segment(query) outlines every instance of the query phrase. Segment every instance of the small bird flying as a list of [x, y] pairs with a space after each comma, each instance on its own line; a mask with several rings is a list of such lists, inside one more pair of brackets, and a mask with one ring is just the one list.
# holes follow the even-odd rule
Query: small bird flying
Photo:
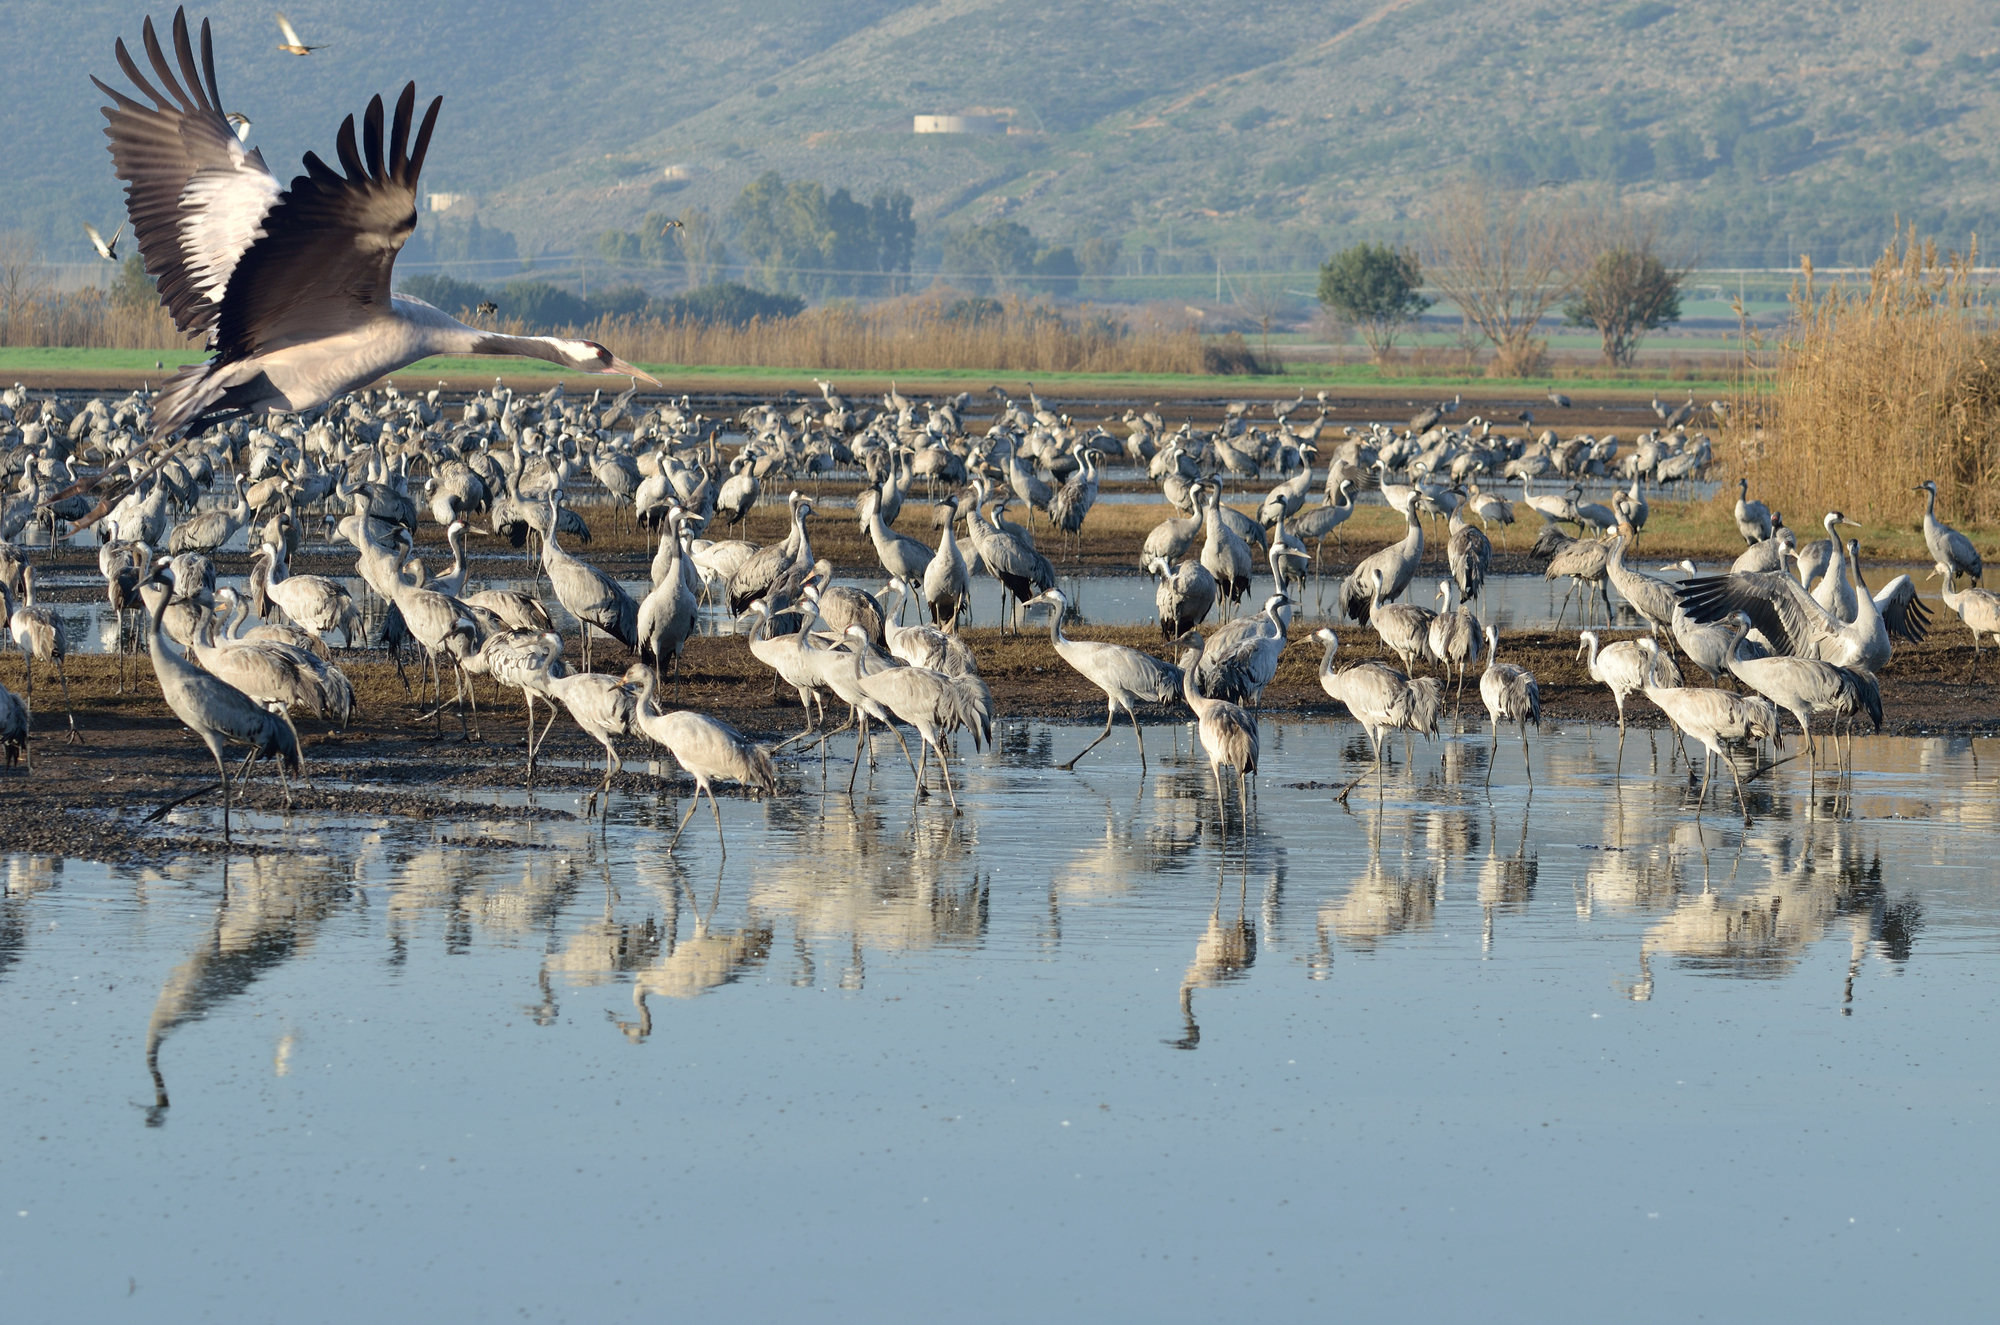
[[496, 302], [489, 300], [479, 302], [474, 311], [477, 315], [483, 317], [491, 317], [497, 315], [499, 310]]
[[83, 227], [90, 242], [99, 256], [107, 261], [117, 261], [117, 245], [124, 229], [122, 223], [108, 242], [94, 226], [86, 222]]
[[306, 45], [299, 36], [288, 18], [281, 12], [275, 15], [285, 41], [278, 48], [281, 52], [303, 57], [314, 51], [327, 48], [323, 45], [315, 46]]

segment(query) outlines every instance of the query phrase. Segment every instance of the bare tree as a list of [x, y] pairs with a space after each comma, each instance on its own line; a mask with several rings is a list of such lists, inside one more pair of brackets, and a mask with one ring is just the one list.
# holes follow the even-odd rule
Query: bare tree
[[1441, 195], [1425, 236], [1423, 267], [1430, 282], [1444, 293], [1496, 352], [1489, 371], [1498, 376], [1530, 376], [1544, 370], [1547, 360], [1547, 339], [1537, 336], [1540, 320], [1569, 296], [1585, 266], [1586, 234], [1578, 216], [1551, 193], [1513, 191], [1469, 183]]
[[1262, 357], [1267, 365], [1272, 363], [1270, 344], [1270, 337], [1273, 326], [1295, 308], [1293, 298], [1284, 292], [1279, 281], [1274, 278], [1268, 282], [1245, 281], [1236, 294], [1236, 305], [1260, 328]]

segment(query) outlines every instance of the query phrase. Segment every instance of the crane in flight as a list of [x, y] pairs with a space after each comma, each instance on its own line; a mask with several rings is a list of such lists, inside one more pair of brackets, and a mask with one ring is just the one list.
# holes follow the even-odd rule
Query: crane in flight
[[[115, 175], [126, 183], [127, 213], [144, 266], [179, 331], [204, 338], [211, 357], [176, 372], [161, 389], [150, 440], [155, 446], [179, 430], [192, 437], [214, 422], [267, 411], [304, 412], [432, 354], [531, 356], [577, 371], [656, 381], [594, 341], [510, 335], [466, 325], [419, 299], [392, 293], [393, 262], [416, 227], [418, 182], [443, 100], [435, 97], [417, 123], [415, 83], [406, 84], [389, 117], [380, 95], [369, 100], [358, 130], [350, 114], [335, 135], [339, 171], [308, 151], [303, 173], [283, 187], [255, 148], [245, 148], [222, 106], [208, 20], [201, 23], [199, 65], [184, 8], [175, 10], [170, 58], [150, 17], [141, 26], [150, 79], [120, 37], [113, 51], [135, 94], [92, 80], [113, 104], [103, 107]], [[78, 529], [94, 523], [126, 489], [165, 462], [168, 447], [141, 473], [118, 479]], [[100, 480], [87, 478], [57, 498], [89, 492]]]

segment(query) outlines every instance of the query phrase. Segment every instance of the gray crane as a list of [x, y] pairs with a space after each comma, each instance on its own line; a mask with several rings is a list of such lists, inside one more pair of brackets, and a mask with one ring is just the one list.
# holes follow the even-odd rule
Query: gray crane
[[1774, 533], [1774, 518], [1768, 506], [1763, 502], [1749, 499], [1747, 495], [1747, 476], [1739, 479], [1739, 496], [1734, 506], [1733, 512], [1736, 525], [1747, 546], [1772, 538]]
[[1052, 495], [1048, 509], [1051, 524], [1069, 544], [1073, 558], [1080, 554], [1082, 525], [1096, 499], [1099, 487], [1094, 450], [1087, 445], [1078, 451], [1078, 469], [1061, 488]]
[[684, 513], [676, 506], [668, 515], [661, 548], [674, 548], [664, 567], [656, 566], [654, 586], [638, 607], [636, 622], [639, 660], [655, 668], [664, 668], [671, 659], [678, 696], [681, 678], [681, 659], [688, 639], [693, 635], [698, 621], [697, 582], [683, 555], [681, 528]]
[[29, 727], [27, 710], [22, 701], [0, 684], [0, 752], [4, 752], [5, 766], [10, 772], [26, 754], [26, 772], [32, 775], [32, 755], [29, 748]]
[[452, 597], [399, 581], [392, 600], [408, 634], [424, 651], [433, 687], [434, 707], [431, 714], [441, 735], [441, 715], [444, 704], [441, 693], [441, 655], [449, 656], [457, 671], [457, 693], [454, 697], [461, 723], [461, 737], [470, 738], [465, 708], [467, 683], [462, 664], [478, 648], [479, 630], [477, 619], [460, 603]]
[[1844, 623], [1820, 606], [1796, 579], [1782, 572], [1691, 577], [1675, 589], [1690, 620], [1705, 624], [1725, 621], [1739, 611], [1746, 614], [1777, 655], [1815, 659], [1878, 674], [1890, 659], [1895, 638], [1919, 644], [1927, 633], [1930, 611], [1921, 602], [1907, 576], [1898, 576], [1877, 596], [1858, 594], [1856, 620]]
[[948, 632], [955, 632], [960, 618], [970, 606], [970, 571], [956, 540], [955, 524], [959, 503], [955, 496], [947, 495], [936, 504], [946, 510], [947, 514], [941, 528], [938, 548], [925, 569], [921, 583], [924, 603], [929, 609], [933, 624]]
[[1672, 629], [1674, 614], [1679, 605], [1674, 585], [1665, 580], [1630, 567], [1624, 559], [1629, 540], [1622, 533], [1607, 543], [1605, 567], [1609, 582], [1655, 632]]
[[1461, 605], [1457, 581], [1443, 578], [1439, 583], [1438, 596], [1442, 606], [1428, 625], [1427, 641], [1429, 653], [1449, 672], [1456, 667], [1458, 677], [1454, 700], [1454, 709], [1461, 705], [1466, 669], [1481, 658], [1483, 639], [1481, 622], [1471, 610]]
[[[1872, 677], [1819, 660], [1785, 656], [1750, 659], [1735, 657], [1732, 649], [1729, 667], [1738, 680], [1796, 718], [1807, 743], [1809, 768], [1817, 748], [1810, 726], [1811, 715], [1816, 712], [1836, 712], [1849, 718], [1864, 710], [1869, 711], [1879, 732], [1881, 721], [1880, 691]], [[1734, 621], [1733, 643], [1740, 642], [1750, 629], [1750, 617], [1739, 612]]]
[[876, 597], [884, 607], [880, 645], [892, 656], [910, 665], [921, 666], [950, 675], [979, 675], [979, 667], [972, 649], [961, 637], [927, 625], [902, 626], [895, 624], [893, 604], [911, 597], [907, 582], [892, 579]]
[[1528, 781], [1532, 787], [1532, 768], [1525, 732], [1530, 722], [1540, 728], [1539, 687], [1534, 674], [1526, 668], [1499, 661], [1497, 654], [1497, 630], [1490, 625], [1486, 628], [1487, 666], [1481, 677], [1480, 692], [1489, 716], [1491, 736], [1485, 781], [1490, 786], [1494, 758], [1497, 754], [1497, 726], [1503, 719], [1517, 724], [1521, 738]]
[[[1332, 628], [1321, 628], [1314, 635], [1326, 645], [1319, 670], [1320, 686], [1329, 697], [1342, 704], [1363, 727], [1375, 755], [1370, 766], [1345, 786], [1336, 800], [1344, 804], [1354, 787], [1371, 771], [1382, 771], [1383, 742], [1390, 731], [1401, 728], [1435, 734], [1436, 680], [1428, 677], [1416, 682], [1386, 664], [1372, 660], [1336, 671], [1334, 665], [1340, 642]], [[1417, 714], [1423, 708], [1430, 711], [1428, 723]]]
[[58, 672], [69, 726], [68, 740], [82, 743], [82, 738], [76, 727], [67, 687], [65, 661], [68, 651], [67, 634], [61, 618], [51, 609], [35, 605], [34, 567], [24, 565], [21, 572], [23, 603], [18, 607], [4, 581], [0, 581], [0, 614], [4, 616], [11, 637], [23, 656], [25, 681], [24, 700], [31, 725], [33, 708], [32, 694], [34, 665], [38, 662], [53, 664]]
[[1937, 487], [1935, 480], [1926, 480], [1912, 490], [1924, 491], [1927, 495], [1923, 527], [1925, 541], [1935, 563], [1949, 567], [1952, 576], [1967, 575], [1977, 584], [1983, 579], [1983, 562], [1976, 548], [1962, 533], [1938, 520], [1936, 513]]
[[252, 508], [245, 494], [243, 476], [238, 473], [232, 475], [237, 498], [233, 506], [209, 511], [177, 524], [168, 535], [167, 550], [174, 554], [190, 552], [211, 553], [220, 548], [249, 522]]
[[1149, 555], [1145, 561], [1146, 568], [1156, 579], [1156, 608], [1163, 640], [1171, 641], [1200, 624], [1213, 609], [1217, 596], [1217, 586], [1211, 573], [1197, 561], [1186, 562], [1177, 567], [1172, 566], [1162, 557]]
[[[1642, 693], [1663, 712], [1677, 729], [1701, 742], [1707, 752], [1696, 812], [1705, 802], [1713, 761], [1719, 758], [1732, 774], [1745, 827], [1752, 823], [1743, 791], [1738, 762], [1755, 769], [1757, 745], [1767, 739], [1781, 744], [1776, 708], [1764, 699], [1748, 699], [1712, 688], [1663, 686], [1658, 675], [1650, 672]], [[1648, 637], [1635, 641], [1653, 663], [1665, 658], [1656, 641]]]
[[1379, 570], [1384, 583], [1378, 601], [1394, 602], [1403, 594], [1421, 562], [1425, 542], [1420, 517], [1413, 505], [1405, 514], [1407, 532], [1402, 540], [1377, 551], [1359, 563], [1340, 585], [1338, 600], [1344, 615], [1349, 621], [1365, 621], [1378, 597], [1374, 588], [1373, 574]]
[[1656, 685], [1679, 688], [1683, 683], [1681, 671], [1667, 654], [1652, 655], [1642, 650], [1637, 640], [1619, 640], [1601, 648], [1598, 634], [1590, 629], [1579, 633], [1579, 660], [1588, 652], [1587, 673], [1611, 691], [1618, 712], [1619, 737], [1617, 773], [1622, 773], [1622, 753], [1626, 732], [1625, 704], [1628, 697], [1646, 687], [1650, 675]]
[[1412, 604], [1393, 604], [1380, 600], [1385, 587], [1382, 569], [1378, 566], [1369, 571], [1373, 599], [1367, 619], [1384, 645], [1398, 655], [1406, 673], [1414, 674], [1417, 662], [1430, 657], [1430, 631], [1436, 615], [1429, 610]]
[[1052, 564], [1030, 544], [1003, 529], [997, 511], [989, 522], [976, 506], [967, 513], [968, 533], [980, 560], [991, 574], [1001, 582], [1006, 595], [1014, 601], [1013, 618], [1018, 629], [1020, 606], [1038, 594], [1056, 586], [1057, 580]]
[[1785, 571], [1796, 550], [1796, 533], [1780, 524], [1769, 538], [1752, 545], [1731, 564], [1730, 574], [1754, 574]]
[[1267, 598], [1260, 614], [1223, 624], [1206, 640], [1197, 683], [1203, 695], [1259, 708], [1262, 694], [1274, 678], [1287, 641], [1294, 605], [1289, 596], [1279, 592]]
[[612, 782], [622, 765], [612, 739], [631, 734], [637, 693], [620, 678], [592, 672], [557, 675], [554, 670], [560, 658], [561, 636], [550, 632], [550, 648], [544, 651], [532, 666], [528, 682], [552, 702], [559, 701], [579, 727], [600, 744], [606, 754], [605, 777], [586, 800], [586, 818], [594, 814], [601, 795], [607, 820]]
[[[1839, 511], [1829, 511], [1822, 521], [1827, 531], [1828, 560], [1816, 586], [1812, 590], [1813, 599], [1832, 616], [1844, 622], [1853, 623], [1858, 613], [1858, 600], [1855, 586], [1850, 580], [1846, 546], [1836, 531], [1838, 525], [1853, 525]], [[1800, 583], [1810, 583], [1801, 561]]]
[[477, 653], [464, 660], [462, 667], [469, 676], [488, 675], [499, 685], [519, 690], [527, 707], [528, 763], [526, 785], [533, 786], [536, 722], [534, 713], [535, 675], [544, 653], [553, 649], [557, 655], [550, 669], [555, 676], [567, 675], [567, 670], [561, 660], [561, 637], [546, 629], [511, 628], [488, 634]]
[[798, 567], [810, 566], [814, 560], [807, 522], [814, 512], [812, 502], [794, 490], [788, 498], [791, 515], [791, 528], [784, 542], [748, 552], [726, 579], [725, 595], [731, 614], [740, 615], [749, 610], [750, 603], [767, 596], [778, 581]]
[[223, 823], [225, 844], [232, 842], [230, 778], [223, 759], [224, 745], [231, 741], [251, 747], [244, 773], [261, 755], [278, 756], [286, 773], [301, 775], [303, 764], [296, 733], [289, 723], [223, 681], [194, 666], [166, 644], [160, 622], [172, 591], [156, 572], [140, 589], [149, 616], [148, 643], [157, 679], [168, 707], [207, 747], [216, 764], [224, 806]]
[[429, 355], [529, 355], [581, 372], [622, 374], [658, 383], [593, 341], [507, 336], [460, 323], [422, 301], [391, 293], [393, 261], [415, 226], [419, 177], [443, 99], [432, 100], [412, 143], [416, 85], [407, 84], [388, 119], [380, 96], [370, 99], [357, 139], [354, 117], [346, 118], [336, 138], [342, 175], [308, 152], [303, 173], [283, 188], [254, 150], [245, 149], [224, 114], [216, 81], [209, 24], [202, 23], [199, 66], [184, 14], [176, 11], [171, 62], [148, 17], [142, 28], [155, 82], [149, 82], [120, 39], [114, 46], [118, 64], [150, 105], [92, 79], [113, 104], [104, 108], [115, 172], [127, 184], [128, 213], [140, 252], [179, 331], [207, 335], [213, 356], [170, 377], [153, 410], [154, 441], [183, 429], [192, 437], [213, 421], [267, 409], [302, 413]]
[[578, 620], [583, 669], [587, 672], [591, 666], [590, 628], [594, 626], [629, 649], [638, 647], [638, 605], [614, 578], [560, 548], [554, 527], [564, 495], [558, 487], [549, 492], [551, 528], [543, 540], [542, 565], [557, 601]]
[[1491, 568], [1492, 546], [1486, 534], [1468, 523], [1464, 517], [1466, 502], [1452, 511], [1448, 526], [1447, 563], [1462, 598], [1467, 604], [1477, 600]]
[[633, 703], [633, 720], [644, 735], [666, 749], [696, 783], [695, 795], [668, 848], [671, 854], [698, 808], [703, 792], [708, 795], [718, 834], [718, 845], [726, 858], [726, 846], [719, 809], [711, 783], [716, 778], [756, 787], [766, 796], [777, 795], [777, 776], [770, 750], [749, 740], [734, 727], [713, 717], [685, 710], [661, 714], [653, 709], [658, 677], [653, 668], [641, 662], [628, 669], [625, 683], [638, 686]]
[[292, 575], [289, 569], [288, 560], [279, 547], [264, 543], [255, 555], [269, 563], [260, 585], [254, 583], [258, 597], [253, 605], [259, 616], [268, 617], [271, 602], [276, 604], [294, 625], [320, 638], [336, 627], [342, 631], [344, 648], [353, 649], [355, 629], [361, 625], [361, 615], [346, 587], [329, 578], [315, 575]]
[[[862, 658], [873, 650], [864, 629], [855, 625], [847, 630], [850, 649], [856, 651], [852, 681], [869, 703], [868, 715], [888, 725], [908, 759], [907, 747], [888, 716], [913, 726], [930, 753], [935, 753], [955, 816], [960, 812], [942, 744], [946, 732], [968, 726], [975, 732], [975, 742], [983, 742], [990, 733], [990, 713], [981, 713], [978, 699], [987, 689], [977, 676], [954, 677], [922, 667], [888, 667], [872, 672], [862, 671]], [[913, 766], [920, 800], [928, 795], [922, 768]]]
[[1215, 579], [1220, 597], [1233, 610], [1249, 590], [1255, 562], [1244, 539], [1220, 517], [1220, 485], [1206, 484], [1202, 486], [1205, 503], [1205, 537], [1199, 560]]
[[922, 584], [934, 554], [931, 549], [916, 539], [893, 531], [883, 520], [880, 513], [881, 494], [873, 489], [860, 494], [861, 515], [880, 563], [888, 574], [914, 584]]
[[725, 529], [731, 532], [747, 517], [761, 493], [761, 484], [752, 466], [752, 457], [740, 451], [730, 462], [728, 476], [723, 482], [716, 498], [716, 513], [726, 518]]
[[[1197, 494], [1195, 514], [1185, 519], [1170, 517], [1160, 522], [1147, 535], [1141, 548], [1141, 565], [1149, 557], [1158, 557], [1171, 564], [1177, 562], [1193, 548], [1203, 532], [1205, 517]], [[1195, 484], [1193, 489], [1198, 489], [1203, 485]]]
[[1353, 514], [1352, 480], [1342, 479], [1334, 492], [1317, 505], [1304, 510], [1291, 521], [1291, 529], [1300, 539], [1314, 542], [1313, 568], [1316, 584], [1319, 578], [1324, 539], [1329, 536], [1336, 537], [1337, 546], [1345, 546], [1338, 531]]
[[770, 635], [771, 608], [768, 599], [761, 599], [750, 605], [749, 612], [760, 618], [746, 640], [752, 656], [772, 669], [776, 678], [794, 689], [805, 712], [807, 725], [803, 731], [779, 744], [779, 748], [810, 735], [824, 718], [824, 691], [830, 688], [821, 664], [825, 651], [811, 648], [805, 631], [783, 636]]
[[1201, 695], [1196, 686], [1196, 673], [1203, 656], [1204, 642], [1200, 633], [1191, 631], [1180, 639], [1183, 649], [1180, 659], [1183, 699], [1197, 717], [1197, 733], [1210, 764], [1216, 790], [1218, 815], [1224, 837], [1227, 829], [1226, 804], [1220, 770], [1225, 763], [1232, 767], [1237, 775], [1243, 831], [1248, 836], [1248, 779], [1256, 774], [1259, 758], [1259, 729], [1254, 716], [1234, 703]]
[[1030, 601], [1050, 606], [1050, 633], [1052, 645], [1062, 661], [1106, 694], [1107, 724], [1098, 737], [1057, 768], [1071, 771], [1081, 758], [1110, 735], [1118, 711], [1122, 708], [1131, 722], [1137, 739], [1143, 776], [1146, 766], [1142, 729], [1133, 706], [1137, 703], [1169, 703], [1179, 695], [1181, 678], [1178, 669], [1139, 650], [1107, 642], [1072, 640], [1062, 630], [1069, 599], [1060, 589], [1052, 589]]
[[1558, 626], [1570, 600], [1580, 586], [1584, 590], [1583, 609], [1586, 626], [1590, 623], [1590, 604], [1592, 587], [1602, 597], [1608, 626], [1612, 617], [1608, 586], [1609, 549], [1605, 543], [1592, 539], [1571, 539], [1552, 524], [1542, 530], [1530, 552], [1531, 557], [1545, 561], [1545, 581], [1567, 576], [1572, 582], [1557, 616]]
[[1955, 576], [1948, 565], [1940, 563], [1934, 567], [1933, 575], [1943, 582], [1940, 595], [1947, 606], [1956, 613], [1972, 635], [1974, 656], [1965, 679], [1967, 685], [1973, 680], [1981, 653], [1981, 636], [1990, 636], [2000, 646], [2000, 595], [1974, 586], [1961, 591], [1956, 589]]

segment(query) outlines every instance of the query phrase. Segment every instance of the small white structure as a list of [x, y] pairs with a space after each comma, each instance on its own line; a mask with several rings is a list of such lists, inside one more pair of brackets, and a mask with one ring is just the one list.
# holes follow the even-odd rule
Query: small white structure
[[431, 192], [426, 197], [426, 208], [432, 212], [445, 212], [469, 200], [469, 196], [461, 193], [439, 192]]
[[1005, 134], [1008, 130], [1007, 120], [993, 116], [970, 115], [915, 115], [913, 130], [916, 134]]
[[663, 178], [668, 181], [688, 181], [708, 173], [705, 169], [694, 164], [679, 163], [667, 165], [663, 171]]

